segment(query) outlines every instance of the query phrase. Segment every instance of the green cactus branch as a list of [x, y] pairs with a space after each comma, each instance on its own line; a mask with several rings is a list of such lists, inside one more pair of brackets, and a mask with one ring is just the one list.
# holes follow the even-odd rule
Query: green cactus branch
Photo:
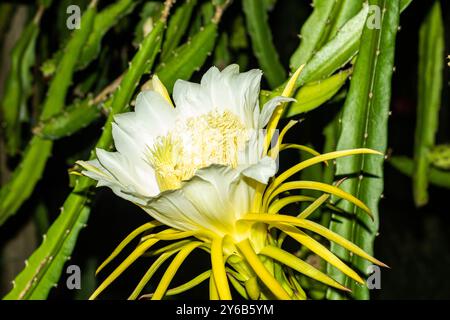
[[3, 124], [6, 140], [7, 151], [10, 155], [14, 155], [18, 153], [21, 147], [21, 115], [26, 109], [27, 100], [30, 95], [32, 81], [30, 69], [34, 62], [35, 46], [39, 31], [39, 24], [45, 7], [39, 7], [35, 17], [29, 23], [22, 34], [20, 38], [15, 45], [11, 53], [11, 66], [5, 86], [5, 93], [1, 103], [1, 109], [3, 117]]
[[[31, 140], [24, 154], [21, 162], [15, 170], [11, 179], [8, 183], [1, 188], [0, 193], [0, 225], [4, 223], [8, 217], [14, 214], [22, 204], [31, 194], [44, 169], [47, 160], [51, 153], [52, 147], [52, 141], [46, 140], [35, 136]], [[66, 54], [64, 55], [50, 84], [46, 98], [43, 104], [40, 120], [45, 121], [61, 111], [65, 104], [65, 99], [69, 88], [72, 83], [72, 79], [79, 52], [88, 39], [89, 33], [92, 28], [93, 22], [96, 12], [95, 6], [90, 6], [82, 18], [81, 23], [84, 27], [75, 31], [68, 43], [65, 50]]]
[[197, 0], [186, 0], [184, 4], [178, 8], [170, 18], [165, 36], [165, 39], [162, 48], [160, 60], [163, 61], [170, 57], [172, 53], [178, 46], [182, 38], [187, 31], [192, 14], [193, 10], [197, 3]]
[[247, 28], [252, 42], [253, 50], [259, 62], [270, 87], [274, 88], [279, 85], [285, 80], [286, 74], [284, 69], [279, 60], [277, 52], [273, 44], [271, 31], [268, 22], [268, 17], [265, 6], [261, 5], [260, 0], [243, 0], [242, 3], [244, 12], [246, 16]]

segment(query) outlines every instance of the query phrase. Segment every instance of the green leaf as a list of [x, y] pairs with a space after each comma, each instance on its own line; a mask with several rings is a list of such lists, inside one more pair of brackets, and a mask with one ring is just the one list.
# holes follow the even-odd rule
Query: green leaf
[[430, 150], [435, 144], [435, 137], [438, 126], [439, 112], [441, 101], [441, 93], [443, 82], [443, 75], [442, 71], [444, 62], [444, 30], [441, 9], [439, 1], [435, 1], [434, 5], [420, 28], [419, 43], [418, 98], [417, 117], [415, 136], [414, 157], [413, 190], [415, 204], [419, 207], [425, 205], [428, 201], [428, 174], [430, 162], [429, 156]]
[[[337, 146], [338, 150], [365, 147], [385, 153], [387, 144], [387, 129], [391, 91], [391, 79], [393, 71], [396, 33], [398, 28], [400, 11], [399, 0], [370, 0], [371, 9], [362, 36], [359, 52], [346, 101], [342, 111], [341, 120], [341, 131]], [[340, 207], [348, 212], [355, 213], [354, 219], [336, 215], [330, 225], [331, 230], [335, 231], [360, 247], [369, 254], [373, 254], [373, 244], [379, 225], [378, 203], [383, 191], [383, 157], [367, 155], [361, 155], [337, 160], [336, 169], [336, 176], [349, 177], [342, 184], [342, 189], [354, 195], [368, 205], [374, 217], [374, 221], [370, 220], [367, 215], [349, 203], [341, 203]], [[328, 275], [352, 289], [354, 299], [369, 299], [369, 293], [365, 286], [359, 286], [332, 267], [328, 266]], [[337, 255], [348, 261], [366, 275], [369, 262], [354, 256], [350, 256], [349, 252], [333, 244], [330, 249]], [[338, 299], [345, 298], [341, 294], [330, 289], [327, 294], [328, 299]]]

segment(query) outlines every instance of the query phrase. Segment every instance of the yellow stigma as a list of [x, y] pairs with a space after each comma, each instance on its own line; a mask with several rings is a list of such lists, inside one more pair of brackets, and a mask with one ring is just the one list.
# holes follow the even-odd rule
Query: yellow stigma
[[192, 117], [178, 122], [176, 128], [170, 132], [165, 136], [159, 137], [150, 152], [149, 156], [149, 160], [155, 170], [157, 180], [161, 191], [179, 188], [181, 181], [186, 180], [192, 177], [197, 169], [203, 168], [213, 164], [218, 164], [236, 167], [238, 163], [238, 152], [243, 149], [248, 138], [245, 128], [240, 119], [234, 114], [228, 111], [220, 112], [216, 111], [212, 111], [198, 117]]

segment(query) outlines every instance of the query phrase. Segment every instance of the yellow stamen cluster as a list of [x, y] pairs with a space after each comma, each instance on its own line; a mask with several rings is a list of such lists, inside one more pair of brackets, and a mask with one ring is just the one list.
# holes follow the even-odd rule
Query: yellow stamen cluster
[[159, 137], [158, 140], [150, 151], [149, 160], [155, 170], [158, 183], [161, 191], [179, 188], [181, 181], [189, 179], [194, 175], [196, 170], [214, 164], [227, 165], [235, 168], [238, 163], [238, 153], [243, 149], [248, 138], [244, 125], [236, 115], [229, 111], [220, 112], [216, 110], [200, 116], [189, 118], [182, 122], [178, 123], [175, 129], [170, 132], [165, 136]]

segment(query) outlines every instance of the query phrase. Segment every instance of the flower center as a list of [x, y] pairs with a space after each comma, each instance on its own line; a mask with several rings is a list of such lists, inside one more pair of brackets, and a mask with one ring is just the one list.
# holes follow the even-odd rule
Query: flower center
[[150, 152], [149, 159], [156, 173], [156, 177], [161, 191], [179, 188], [181, 181], [186, 180], [192, 177], [197, 169], [203, 168], [213, 164], [218, 164], [236, 167], [238, 163], [238, 157], [239, 151], [243, 150], [248, 139], [245, 127], [236, 115], [228, 111], [222, 112], [212, 111], [198, 117], [193, 117], [177, 124], [176, 128], [163, 137], [159, 137]]

